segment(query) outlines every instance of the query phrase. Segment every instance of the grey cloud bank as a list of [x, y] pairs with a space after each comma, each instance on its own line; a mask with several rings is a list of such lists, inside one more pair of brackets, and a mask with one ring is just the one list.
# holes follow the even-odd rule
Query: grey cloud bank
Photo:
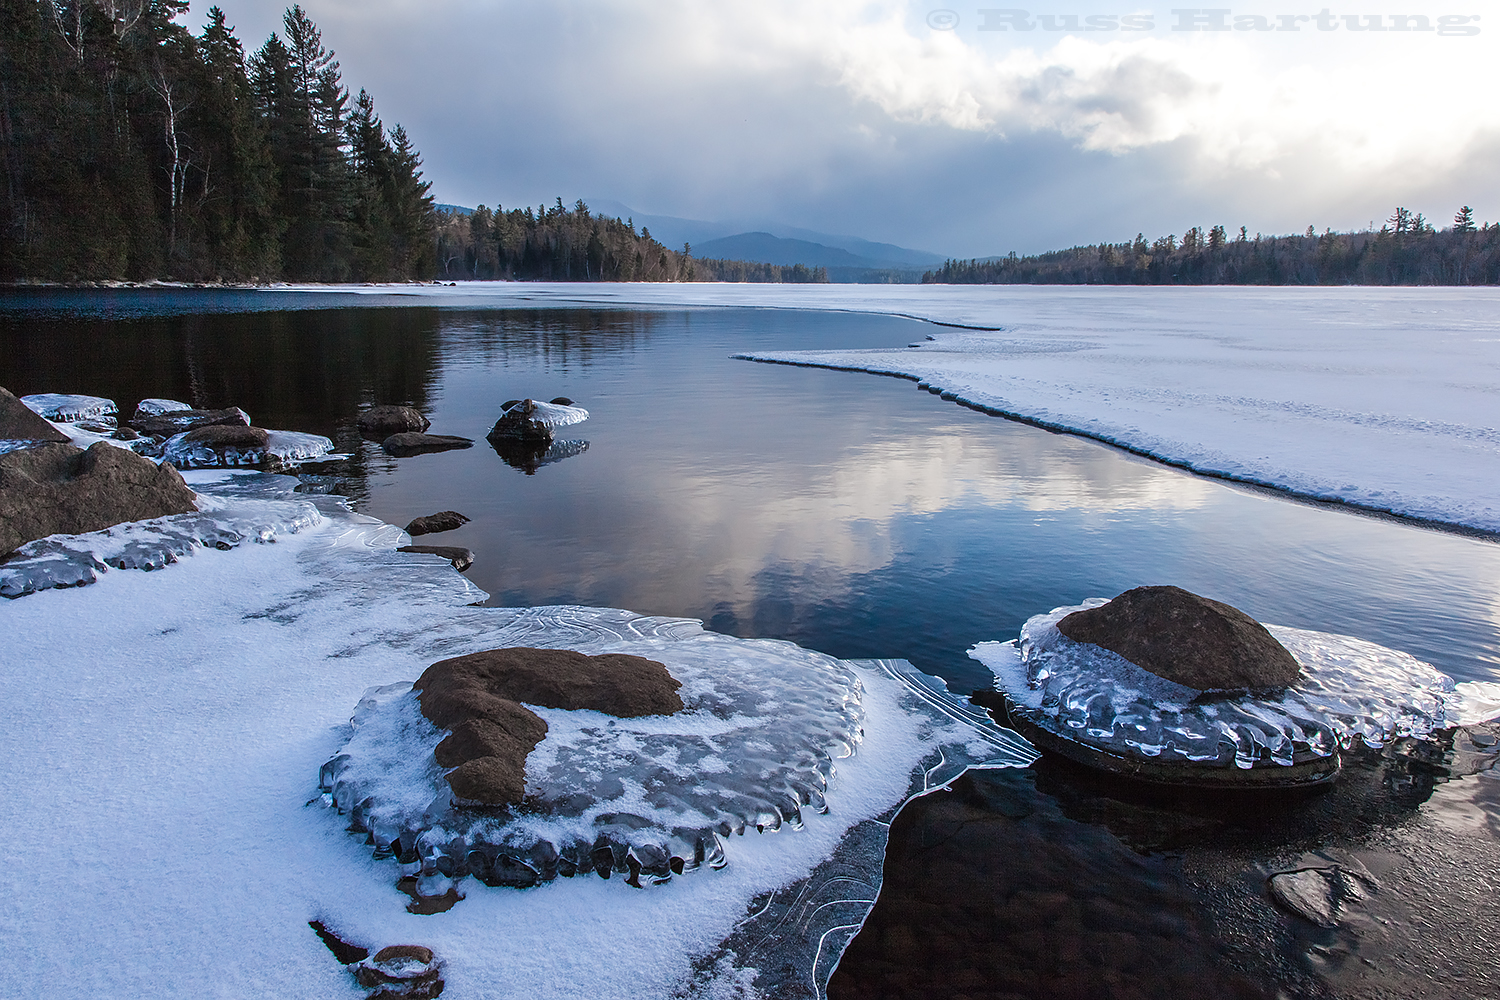
[[[421, 150], [439, 202], [511, 206], [596, 195], [657, 215], [763, 223], [840, 233], [966, 257], [1159, 235], [1212, 224], [1271, 232], [1362, 227], [1401, 203], [1439, 219], [1470, 203], [1482, 220], [1500, 218], [1500, 192], [1482, 164], [1500, 147], [1500, 115], [1482, 100], [1493, 43], [1474, 14], [1329, 14], [1331, 30], [1319, 27], [1322, 10], [1282, 3], [1130, 13], [1084, 2], [1068, 9], [958, 8], [948, 30], [933, 22], [925, 5], [835, 0], [808, 9], [780, 0], [712, 5], [632, 1], [420, 5], [401, 0], [309, 0], [305, 5], [343, 64], [347, 83], [370, 90], [384, 119], [404, 124]], [[275, 28], [279, 10], [246, 0], [222, 0], [250, 50]], [[1127, 27], [1131, 17], [1150, 20], [1148, 31]], [[1400, 58], [1376, 54], [1399, 44]]]

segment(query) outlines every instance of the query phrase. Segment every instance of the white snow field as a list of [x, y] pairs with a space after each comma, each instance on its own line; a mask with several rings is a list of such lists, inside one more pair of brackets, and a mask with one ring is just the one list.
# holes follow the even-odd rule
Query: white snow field
[[[885, 313], [984, 330], [913, 329], [914, 348], [887, 350], [755, 354], [754, 358], [906, 376], [960, 401], [1053, 428], [1082, 434], [1203, 473], [1281, 488], [1299, 494], [1487, 531], [1500, 532], [1500, 290], [1492, 288], [1327, 288], [623, 284], [464, 283], [454, 287], [408, 287], [435, 304], [775, 307]], [[395, 287], [349, 289], [389, 296]]]
[[[368, 688], [411, 681], [435, 659], [504, 645], [551, 645], [632, 650], [646, 642], [668, 659], [674, 645], [710, 637], [695, 623], [587, 608], [492, 609], [470, 606], [484, 596], [439, 557], [397, 553], [402, 531], [343, 509], [337, 500], [290, 493], [286, 477], [218, 470], [185, 474], [196, 490], [216, 495], [208, 515], [286, 525], [222, 552], [174, 540], [175, 562], [149, 573], [104, 559], [119, 542], [75, 536], [30, 560], [78, 559], [91, 568], [78, 582], [0, 602], [0, 665], [4, 678], [0, 819], [12, 857], [0, 876], [0, 940], [7, 954], [0, 996], [26, 998], [362, 997], [366, 994], [308, 927], [316, 919], [357, 946], [430, 946], [444, 964], [445, 998], [599, 998], [817, 993], [876, 896], [888, 819], [907, 798], [979, 761], [1022, 766], [1035, 755], [897, 662], [844, 663], [862, 686], [863, 737], [852, 755], [835, 761], [824, 816], [806, 811], [801, 829], [725, 838], [726, 868], [695, 870], [643, 889], [589, 874], [519, 891], [460, 881], [465, 898], [444, 914], [408, 914], [397, 861], [381, 859], [318, 794], [319, 767], [350, 739], [350, 716]], [[791, 645], [715, 638], [746, 656]], [[25, 558], [4, 570], [26, 573]]]

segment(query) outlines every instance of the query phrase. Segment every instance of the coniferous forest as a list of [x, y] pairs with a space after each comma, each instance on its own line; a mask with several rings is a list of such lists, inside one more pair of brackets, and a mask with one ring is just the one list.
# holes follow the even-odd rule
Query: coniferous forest
[[364, 89], [351, 97], [333, 53], [299, 5], [286, 11], [282, 30], [249, 55], [217, 6], [198, 35], [177, 22], [188, 10], [187, 0], [0, 0], [0, 144], [5, 169], [5, 196], [0, 208], [0, 278], [69, 281], [172, 279], [186, 281], [378, 281], [468, 277], [559, 280], [650, 280], [827, 281], [822, 269], [691, 259], [689, 248], [672, 251], [628, 223], [593, 215], [584, 205], [465, 214], [435, 210], [418, 153], [402, 126], [386, 127]]
[[923, 283], [984, 284], [1032, 284], [1435, 285], [1492, 285], [1500, 283], [1500, 223], [1477, 226], [1467, 205], [1456, 213], [1452, 225], [1438, 229], [1421, 215], [1399, 207], [1379, 230], [1316, 233], [1311, 225], [1303, 235], [1250, 237], [1244, 227], [1231, 239], [1222, 226], [1188, 229], [1180, 242], [1172, 235], [1149, 242], [1140, 234], [1131, 243], [1090, 245], [1035, 255], [983, 260], [949, 260], [942, 268], [923, 274]]

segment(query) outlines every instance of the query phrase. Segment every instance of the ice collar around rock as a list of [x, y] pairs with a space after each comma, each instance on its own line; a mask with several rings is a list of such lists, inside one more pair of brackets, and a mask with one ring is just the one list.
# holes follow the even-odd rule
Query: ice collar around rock
[[493, 885], [530, 885], [562, 875], [618, 871], [662, 881], [699, 866], [724, 864], [721, 837], [751, 829], [800, 828], [804, 809], [826, 812], [824, 796], [836, 759], [851, 755], [862, 737], [862, 685], [847, 663], [788, 643], [738, 639], [706, 632], [667, 629], [588, 651], [653, 660], [680, 688], [657, 684], [663, 702], [639, 705], [641, 711], [666, 708], [678, 697], [682, 710], [620, 718], [592, 708], [548, 708], [537, 702], [546, 692], [525, 691], [514, 705], [543, 723], [533, 748], [524, 754], [524, 796], [520, 805], [477, 809], [451, 787], [438, 748], [482, 735], [441, 728], [422, 712], [430, 686], [420, 693], [408, 682], [369, 690], [356, 708], [352, 739], [322, 770], [320, 782], [329, 803], [349, 815], [351, 828], [369, 831], [377, 853], [454, 877], [469, 873]]
[[1206, 769], [1290, 767], [1308, 758], [1330, 758], [1360, 742], [1375, 749], [1399, 737], [1430, 738], [1434, 732], [1500, 715], [1496, 685], [1473, 683], [1456, 685], [1450, 677], [1410, 655], [1357, 638], [1267, 624], [1265, 628], [1300, 664], [1301, 678], [1281, 692], [1261, 698], [1249, 693], [1218, 700], [1201, 700], [1198, 691], [1147, 672], [1111, 650], [1067, 638], [1057, 625], [1069, 615], [1107, 605], [1107, 599], [1098, 598], [1030, 618], [1022, 628], [1019, 641], [979, 643], [969, 653], [992, 670], [1013, 714], [1055, 736], [1118, 757], [1167, 765], [1192, 765]]

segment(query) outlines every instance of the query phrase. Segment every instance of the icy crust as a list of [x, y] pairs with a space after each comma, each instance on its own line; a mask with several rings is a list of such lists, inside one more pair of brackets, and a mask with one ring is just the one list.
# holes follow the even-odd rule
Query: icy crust
[[21, 400], [27, 407], [48, 420], [69, 423], [79, 421], [108, 419], [108, 424], [114, 424], [117, 408], [114, 401], [106, 398], [72, 394], [42, 393], [25, 396]]
[[541, 402], [533, 400], [534, 411], [528, 417], [533, 422], [554, 431], [558, 428], [581, 423], [589, 418], [589, 412], [582, 407]]
[[324, 520], [312, 504], [298, 501], [246, 499], [230, 504], [200, 494], [200, 511], [122, 524], [90, 533], [54, 535], [25, 544], [0, 566], [0, 597], [15, 598], [45, 590], [90, 585], [110, 569], [158, 570], [203, 547], [229, 551], [247, 541], [266, 543], [320, 524]]
[[1265, 626], [1302, 666], [1303, 679], [1278, 697], [1263, 699], [1251, 696], [1194, 704], [1197, 692], [1150, 674], [1109, 650], [1066, 638], [1055, 626], [1066, 614], [1108, 603], [1102, 597], [1031, 618], [1022, 628], [1019, 643], [979, 643], [969, 653], [996, 673], [997, 685], [1034, 724], [1084, 743], [1125, 755], [1244, 768], [1266, 763], [1285, 766], [1314, 757], [1326, 757], [1359, 741], [1376, 749], [1395, 737], [1428, 738], [1434, 731], [1480, 721], [1483, 691], [1460, 692], [1451, 678], [1410, 655], [1355, 638], [1273, 625]]
[[862, 737], [862, 685], [846, 663], [783, 641], [734, 639], [675, 620], [656, 620], [629, 639], [564, 645], [588, 653], [623, 652], [659, 660], [682, 684], [683, 712], [623, 720], [593, 711], [569, 711], [528, 706], [548, 723], [548, 734], [527, 759], [526, 801], [516, 810], [456, 808], [432, 750], [446, 734], [424, 719], [411, 684], [382, 686], [366, 692], [353, 717], [354, 738], [322, 769], [320, 784], [329, 804], [350, 815], [350, 828], [369, 832], [377, 852], [452, 878], [468, 873], [492, 884], [525, 885], [594, 870], [627, 872], [661, 881], [704, 864], [719, 868], [725, 861], [722, 836], [803, 826], [803, 811], [827, 812], [825, 794], [837, 759], [850, 756]]
[[324, 457], [333, 451], [333, 442], [325, 437], [308, 433], [269, 430], [267, 443], [264, 448], [255, 446], [214, 448], [188, 439], [188, 432], [176, 434], [163, 444], [160, 459], [181, 469], [192, 469], [227, 466], [238, 467], [259, 465], [269, 460], [281, 464], [292, 464]]
[[138, 403], [136, 413], [142, 416], [154, 416], [170, 412], [178, 412], [193, 409], [189, 404], [175, 400], [159, 398], [144, 399]]

